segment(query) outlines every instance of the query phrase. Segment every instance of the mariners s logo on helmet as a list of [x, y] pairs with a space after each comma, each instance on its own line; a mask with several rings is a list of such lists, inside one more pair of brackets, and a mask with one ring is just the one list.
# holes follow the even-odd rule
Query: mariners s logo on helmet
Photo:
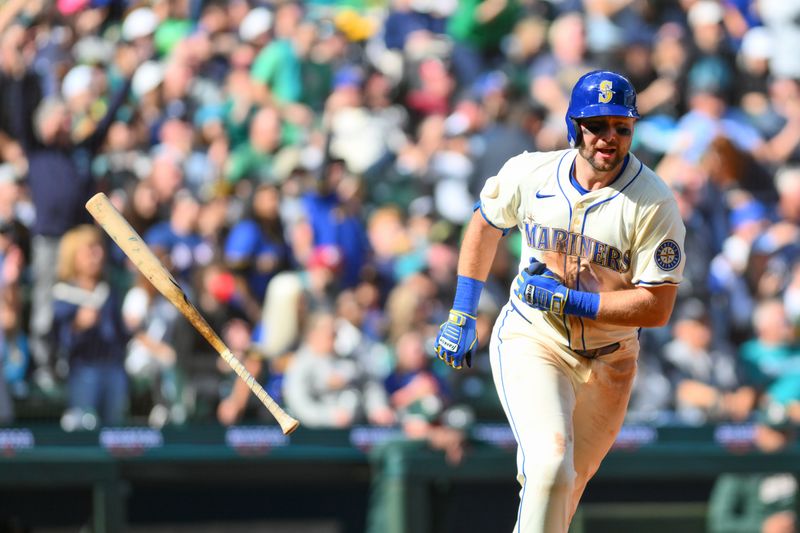
[[613, 97], [612, 82], [609, 80], [605, 80], [600, 83], [598, 87], [599, 91], [598, 101], [601, 103], [609, 103]]

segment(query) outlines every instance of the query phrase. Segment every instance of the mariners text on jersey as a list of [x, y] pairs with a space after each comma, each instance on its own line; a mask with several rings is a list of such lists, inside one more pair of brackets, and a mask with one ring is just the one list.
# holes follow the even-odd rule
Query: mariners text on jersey
[[543, 226], [537, 223], [526, 222], [524, 233], [528, 246], [539, 250], [560, 252], [569, 256], [580, 257], [600, 266], [605, 267], [620, 273], [625, 273], [631, 268], [631, 251], [627, 250], [623, 252], [615, 247], [582, 234], [570, 232], [563, 229]]

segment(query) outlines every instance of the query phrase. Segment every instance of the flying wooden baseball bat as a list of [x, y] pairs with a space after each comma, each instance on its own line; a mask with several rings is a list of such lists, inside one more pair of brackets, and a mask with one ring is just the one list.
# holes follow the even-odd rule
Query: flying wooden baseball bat
[[279, 406], [233, 354], [190, 301], [182, 289], [138, 234], [112, 204], [104, 193], [97, 193], [86, 204], [86, 208], [98, 223], [161, 294], [171, 302], [189, 321], [198, 332], [204, 337], [266, 407], [279, 423], [283, 433], [288, 435], [298, 427], [299, 423]]

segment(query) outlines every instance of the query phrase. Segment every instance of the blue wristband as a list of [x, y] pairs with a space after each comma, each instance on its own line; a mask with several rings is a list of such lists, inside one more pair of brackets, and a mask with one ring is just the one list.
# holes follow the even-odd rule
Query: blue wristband
[[574, 290], [570, 290], [564, 309], [564, 313], [586, 318], [595, 319], [599, 309], [600, 297], [598, 293], [580, 291]]
[[470, 315], [474, 317], [476, 315], [481, 292], [485, 282], [465, 276], [458, 275], [457, 282], [456, 292], [454, 300], [453, 309]]

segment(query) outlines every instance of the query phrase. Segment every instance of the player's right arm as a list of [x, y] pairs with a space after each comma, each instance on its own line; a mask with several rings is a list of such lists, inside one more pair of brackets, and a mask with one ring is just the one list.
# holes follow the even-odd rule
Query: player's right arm
[[438, 357], [451, 367], [461, 369], [465, 361], [467, 366], [471, 366], [471, 355], [477, 343], [476, 324], [477, 310], [480, 294], [494, 258], [499, 241], [503, 235], [503, 231], [487, 222], [480, 210], [476, 209], [467, 227], [461, 246], [458, 264], [458, 278], [454, 303], [447, 320], [441, 327], [435, 343], [435, 349]]
[[478, 209], [473, 214], [467, 228], [461, 246], [458, 263], [458, 276], [465, 276], [485, 282], [495, 256], [498, 244], [503, 235], [503, 231], [489, 224]]
[[464, 362], [471, 367], [471, 355], [477, 343], [476, 328], [476, 316], [480, 294], [494, 258], [498, 244], [506, 229], [516, 225], [520, 194], [518, 184], [524, 173], [525, 163], [529, 157], [527, 153], [513, 158], [506, 163], [497, 175], [487, 179], [482, 191], [480, 200], [467, 227], [461, 246], [458, 264], [458, 281], [453, 306], [446, 321], [441, 327], [435, 343], [437, 356], [454, 369], [460, 369]]

